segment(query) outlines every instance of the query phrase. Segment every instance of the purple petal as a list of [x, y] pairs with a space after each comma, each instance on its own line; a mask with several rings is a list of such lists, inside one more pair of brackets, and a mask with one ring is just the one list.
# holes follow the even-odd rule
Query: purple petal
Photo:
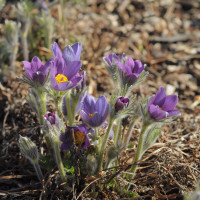
[[104, 115], [107, 108], [107, 104], [108, 104], [106, 99], [105, 96], [100, 96], [95, 105], [95, 111], [98, 112], [102, 117]]
[[152, 105], [149, 106], [149, 112], [152, 117], [157, 120], [162, 119], [168, 117], [168, 113], [166, 111], [160, 110], [159, 106], [156, 106], [152, 104]]
[[75, 61], [81, 60], [80, 59], [82, 47], [82, 44], [78, 42], [73, 45], [72, 46], [73, 52], [74, 50], [75, 57]]
[[174, 110], [172, 111], [168, 111], [168, 115], [169, 113], [168, 117], [176, 115], [179, 115], [180, 113], [180, 111], [178, 110]]
[[26, 71], [30, 78], [32, 78], [33, 72], [31, 68], [31, 63], [26, 61], [23, 61], [25, 71]]
[[65, 63], [68, 64], [73, 61], [75, 61], [75, 58], [76, 56], [73, 49], [69, 44], [66, 48], [65, 46], [65, 48], [62, 55], [64, 60], [65, 60]]
[[44, 73], [37, 71], [39, 72], [33, 73], [33, 78], [32, 76], [33, 81], [38, 82], [42, 85], [46, 82], [45, 81], [46, 77], [45, 74], [42, 74]]
[[176, 95], [170, 95], [166, 97], [165, 96], [165, 100], [162, 106], [162, 109], [166, 111], [173, 110], [174, 110], [175, 107], [178, 101], [178, 96]]
[[164, 87], [160, 87], [160, 88], [157, 92], [155, 96], [153, 98], [151, 103], [155, 104], [153, 105], [158, 105], [160, 108], [162, 106], [165, 100], [166, 95]]
[[60, 48], [56, 42], [55, 43], [51, 45], [54, 57], [56, 57], [58, 54], [61, 58], [62, 55], [62, 52]]
[[127, 75], [128, 80], [132, 83], [133, 83], [139, 78], [140, 74], [129, 74], [131, 75]]
[[74, 61], [72, 62], [71, 62], [67, 65], [66, 66], [63, 70], [63, 73], [69, 80], [79, 72], [81, 67], [81, 62], [79, 61]]
[[90, 120], [89, 115], [85, 112], [83, 111], [85, 110], [81, 110], [80, 113], [81, 118], [87, 125]]
[[91, 95], [86, 95], [85, 99], [84, 97], [83, 105], [82, 109], [89, 115], [89, 114], [93, 114], [95, 111], [95, 107], [96, 101], [95, 97], [94, 97]]
[[37, 72], [39, 68], [43, 65], [40, 59], [36, 56], [34, 57], [33, 58], [31, 62], [31, 67], [33, 72]]
[[99, 113], [96, 113], [90, 118], [89, 125], [93, 127], [97, 127], [101, 125], [104, 121], [102, 117]]

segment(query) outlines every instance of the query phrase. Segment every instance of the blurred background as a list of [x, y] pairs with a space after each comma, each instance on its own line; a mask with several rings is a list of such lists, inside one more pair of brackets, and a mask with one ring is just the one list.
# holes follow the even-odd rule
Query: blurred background
[[[22, 60], [30, 61], [36, 55], [44, 62], [52, 57], [51, 44], [57, 41], [62, 49], [67, 45], [73, 44], [77, 41], [82, 42], [83, 46], [81, 59], [82, 63], [82, 69], [87, 71], [88, 93], [98, 96], [104, 94], [109, 98], [110, 94], [114, 91], [112, 83], [104, 66], [102, 57], [109, 53], [114, 52], [118, 54], [124, 53], [128, 56], [142, 61], [150, 73], [147, 79], [135, 92], [140, 96], [154, 94], [160, 86], [165, 86], [167, 94], [179, 94], [179, 102], [177, 108], [181, 111], [182, 115], [179, 119], [177, 124], [165, 128], [161, 137], [154, 147], [149, 150], [150, 156], [144, 156], [144, 161], [155, 164], [147, 164], [141, 168], [136, 180], [136, 191], [145, 197], [155, 197], [159, 199], [181, 199], [183, 191], [193, 190], [198, 179], [200, 166], [199, 127], [200, 121], [200, 14], [200, 1], [196, 0], [88, 0], [66, 0], [44, 1], [40, 0], [34, 1], [11, 1], [0, 0], [0, 127], [2, 131], [0, 138], [0, 175], [4, 176], [19, 173], [22, 166], [17, 159], [19, 150], [17, 144], [19, 134], [24, 134], [30, 128], [36, 126], [37, 120], [26, 101], [28, 86], [20, 84], [18, 77], [22, 76], [23, 70]], [[0, 190], [9, 191], [14, 187], [20, 194], [19, 184], [27, 184], [21, 179], [16, 179], [14, 183], [8, 178], [0, 179], [4, 184]], [[133, 140], [137, 140], [137, 135], [134, 135]], [[30, 172], [24, 172], [27, 176]], [[17, 166], [13, 170], [13, 165]]]

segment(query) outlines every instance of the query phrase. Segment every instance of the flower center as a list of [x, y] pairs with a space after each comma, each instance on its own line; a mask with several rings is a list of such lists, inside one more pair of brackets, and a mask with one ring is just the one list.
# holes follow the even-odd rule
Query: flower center
[[75, 144], [77, 145], [78, 144], [82, 145], [85, 141], [86, 137], [85, 137], [84, 133], [79, 130], [80, 131], [77, 131], [74, 133], [75, 137]]
[[68, 80], [68, 78], [62, 74], [57, 74], [59, 75], [55, 75], [57, 76], [55, 77], [58, 84], [63, 82], [67, 82]]
[[95, 113], [91, 114], [89, 116], [90, 119]]

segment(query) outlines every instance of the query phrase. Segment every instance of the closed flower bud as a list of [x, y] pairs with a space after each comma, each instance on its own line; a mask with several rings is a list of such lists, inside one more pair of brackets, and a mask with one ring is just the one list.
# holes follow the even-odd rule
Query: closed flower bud
[[118, 154], [118, 152], [115, 146], [111, 146], [111, 148], [110, 146], [107, 152], [107, 159], [110, 161], [116, 158]]
[[87, 162], [86, 166], [89, 173], [90, 172], [92, 174], [96, 172], [97, 168], [97, 162], [98, 164], [96, 157], [90, 154], [87, 156]]
[[39, 158], [39, 155], [38, 150], [36, 144], [29, 139], [30, 138], [24, 137], [23, 138], [20, 134], [19, 143], [19, 147], [22, 154], [28, 159], [32, 162], [34, 163], [38, 162]]
[[122, 96], [123, 97], [119, 97], [116, 102], [115, 105], [115, 111], [117, 112], [124, 109], [128, 107], [129, 103], [129, 98], [126, 98]]

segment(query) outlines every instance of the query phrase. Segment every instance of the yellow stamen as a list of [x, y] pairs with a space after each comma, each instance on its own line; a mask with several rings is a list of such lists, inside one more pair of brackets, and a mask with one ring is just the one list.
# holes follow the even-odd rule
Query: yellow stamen
[[95, 113], [91, 114], [88, 116], [91, 118]]
[[86, 138], [84, 133], [80, 131], [77, 131], [74, 133], [75, 137], [75, 144], [80, 144], [81, 145], [85, 142]]
[[68, 78], [62, 74], [59, 74], [55, 77], [58, 84], [63, 82], [67, 82], [68, 80]]

